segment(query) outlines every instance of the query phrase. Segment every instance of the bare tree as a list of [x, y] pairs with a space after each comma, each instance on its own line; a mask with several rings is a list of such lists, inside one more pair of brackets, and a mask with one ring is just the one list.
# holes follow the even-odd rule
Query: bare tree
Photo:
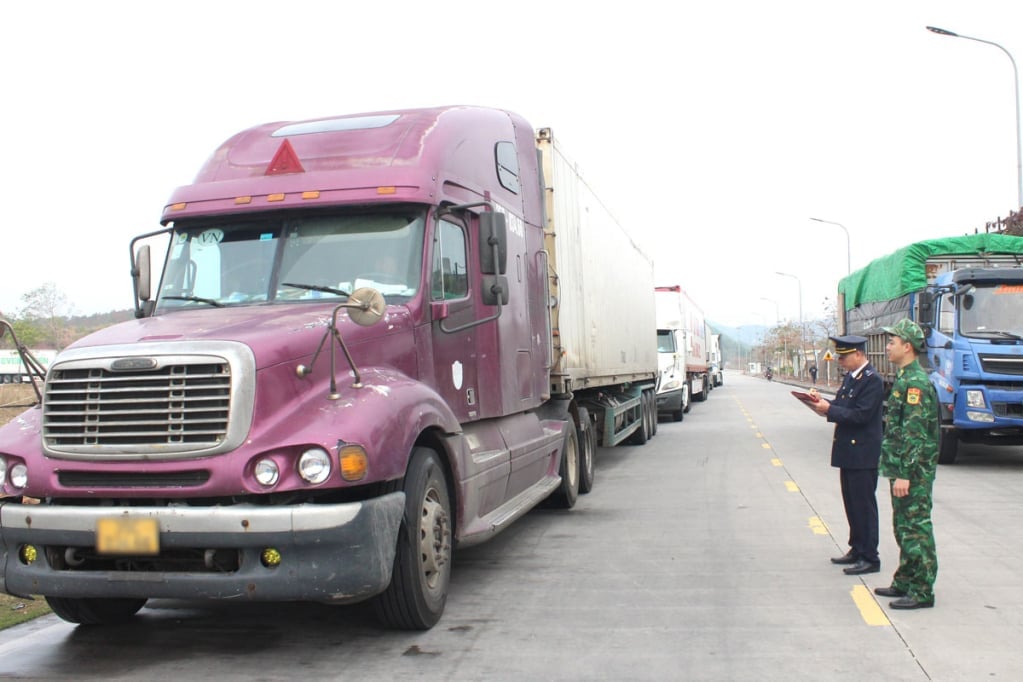
[[73, 314], [73, 307], [69, 302], [66, 295], [58, 289], [54, 283], [49, 282], [22, 295], [22, 307], [19, 314], [20, 321], [37, 330], [35, 342], [31, 344], [26, 340], [26, 345], [44, 345], [59, 349], [71, 342], [73, 333], [68, 324], [68, 317]]

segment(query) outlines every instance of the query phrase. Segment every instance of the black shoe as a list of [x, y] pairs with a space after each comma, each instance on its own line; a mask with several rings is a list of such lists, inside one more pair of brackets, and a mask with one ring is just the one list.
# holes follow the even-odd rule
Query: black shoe
[[907, 596], [905, 596], [889, 603], [889, 606], [894, 609], [900, 609], [904, 610], [924, 608], [930, 608], [934, 606], [934, 599], [927, 601], [918, 601]]
[[842, 570], [847, 575], [859, 575], [872, 573], [876, 573], [880, 571], [880, 562], [870, 562], [862, 560]]
[[879, 596], [896, 598], [905, 597], [906, 593], [893, 587], [879, 587], [874, 589], [874, 593]]
[[831, 558], [830, 561], [834, 564], [844, 565], [847, 564], [855, 564], [858, 560], [858, 556], [855, 550], [850, 549], [846, 554], [840, 557]]

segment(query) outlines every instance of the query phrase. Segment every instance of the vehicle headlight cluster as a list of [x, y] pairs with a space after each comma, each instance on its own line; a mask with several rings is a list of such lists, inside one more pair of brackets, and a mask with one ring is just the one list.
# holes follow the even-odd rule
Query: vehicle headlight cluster
[[[294, 461], [294, 472], [305, 482], [312, 485], [318, 485], [328, 480], [333, 470], [333, 464], [330, 455], [324, 448], [314, 447], [305, 450]], [[284, 457], [276, 456], [265, 456], [255, 462], [252, 473], [257, 482], [264, 487], [272, 487], [278, 484], [284, 474], [281, 466], [290, 466]]]
[[966, 396], [967, 406], [973, 408], [985, 408], [986, 406], [983, 391], [979, 390], [966, 390]]
[[9, 483], [14, 489], [23, 489], [27, 486], [28, 480], [28, 467], [22, 462], [18, 461], [14, 462], [10, 462], [7, 457], [0, 455], [0, 486], [4, 483]]

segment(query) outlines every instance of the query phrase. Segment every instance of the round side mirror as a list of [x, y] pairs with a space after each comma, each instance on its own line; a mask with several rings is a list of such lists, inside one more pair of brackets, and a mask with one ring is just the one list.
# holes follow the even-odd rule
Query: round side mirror
[[344, 306], [348, 309], [349, 317], [360, 326], [372, 326], [381, 320], [386, 310], [386, 303], [383, 295], [377, 290], [371, 287], [361, 287], [353, 292]]

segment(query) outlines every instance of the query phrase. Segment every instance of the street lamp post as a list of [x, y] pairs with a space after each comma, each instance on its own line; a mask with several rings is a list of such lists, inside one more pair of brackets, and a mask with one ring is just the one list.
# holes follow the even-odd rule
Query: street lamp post
[[849, 231], [845, 226], [837, 222], [811, 217], [810, 220], [833, 225], [840, 227], [845, 233], [847, 241], [847, 274], [851, 274], [851, 243]]
[[[761, 300], [772, 303], [774, 304], [776, 313], [776, 326], [780, 325], [780, 316], [779, 305], [777, 301], [765, 297], [761, 297]], [[783, 358], [787, 358], [787, 338], [782, 334], [783, 346]], [[779, 370], [783, 367], [779, 366]]]
[[802, 306], [801, 280], [795, 275], [782, 272], [776, 272], [777, 275], [792, 278], [796, 280], [799, 300], [799, 307], [800, 341], [800, 350], [801, 356], [799, 364], [799, 378], [803, 379], [803, 366], [805, 363], [805, 349], [804, 330]]
[[1014, 97], [1016, 117], [1016, 142], [1017, 164], [1018, 194], [1018, 205], [1023, 208], [1023, 141], [1021, 141], [1021, 120], [1019, 86], [1019, 76], [1016, 63], [1010, 52], [1000, 44], [991, 41], [963, 35], [944, 29], [931, 26], [926, 26], [927, 30], [940, 35], [961, 38], [994, 46], [1001, 50], [1009, 59], [1012, 65], [1014, 76]]

